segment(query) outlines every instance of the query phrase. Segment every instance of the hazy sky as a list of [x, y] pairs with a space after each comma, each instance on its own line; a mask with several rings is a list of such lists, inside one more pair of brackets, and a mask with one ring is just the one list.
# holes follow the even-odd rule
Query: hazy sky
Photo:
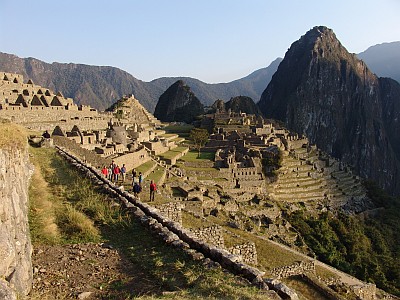
[[117, 67], [128, 72], [137, 78], [146, 81], [165, 76], [189, 76], [211, 83], [231, 81], [246, 76], [255, 70], [268, 66], [276, 57], [283, 57], [289, 46], [308, 30], [317, 25], [324, 25], [334, 30], [341, 43], [351, 52], [358, 53], [377, 43], [400, 41], [400, 0], [341, 0], [337, 1], [291, 0], [229, 0], [122, 0], [68, 0], [64, 1], [52, 0], [0, 0], [0, 52], [14, 54], [20, 57], [32, 57], [48, 62], [76, 63]]

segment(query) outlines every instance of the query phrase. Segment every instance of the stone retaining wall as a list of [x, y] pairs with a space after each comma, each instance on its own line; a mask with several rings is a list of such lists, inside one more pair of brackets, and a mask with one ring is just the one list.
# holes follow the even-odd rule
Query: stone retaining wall
[[257, 253], [255, 244], [253, 242], [249, 242], [243, 244], [235, 245], [227, 249], [228, 251], [234, 255], [238, 255], [238, 256], [242, 257], [242, 261], [247, 264], [253, 265], [257, 265], [258, 263]]
[[225, 248], [223, 235], [221, 227], [217, 225], [212, 226], [200, 228], [198, 229], [190, 229], [190, 230], [194, 235], [198, 239], [215, 246], [223, 249]]
[[298, 261], [290, 265], [285, 266], [281, 267], [275, 268], [270, 272], [278, 279], [287, 278], [287, 277], [306, 274], [306, 273], [310, 273], [314, 274], [315, 272], [315, 265], [314, 261]]
[[[16, 299], [16, 294], [26, 295], [30, 292], [33, 277], [31, 260], [32, 248], [30, 237], [28, 221], [28, 194], [29, 180], [33, 171], [33, 166], [29, 163], [27, 147], [20, 149], [12, 145], [12, 146], [0, 149], [0, 299]], [[3, 133], [0, 131], [3, 138]]]
[[265, 273], [253, 267], [241, 262], [241, 257], [232, 254], [225, 250], [209, 244], [197, 238], [194, 234], [177, 223], [162, 215], [158, 209], [139, 201], [131, 194], [119, 188], [107, 179], [103, 177], [100, 171], [90, 166], [87, 166], [76, 157], [66, 152], [62, 149], [58, 148], [61, 155], [93, 181], [97, 184], [102, 186], [105, 192], [119, 199], [132, 213], [136, 217], [144, 224], [161, 236], [166, 243], [179, 248], [193, 257], [193, 259], [202, 259], [206, 261], [210, 259], [231, 272], [242, 276], [258, 287], [264, 289], [270, 289], [276, 292], [276, 300], [280, 297], [284, 299], [298, 299], [297, 294], [279, 281], [270, 279], [263, 279]]
[[182, 208], [185, 206], [181, 203], [177, 202], [169, 202], [169, 203], [157, 205], [156, 208], [159, 209], [160, 213], [175, 222], [182, 224]]

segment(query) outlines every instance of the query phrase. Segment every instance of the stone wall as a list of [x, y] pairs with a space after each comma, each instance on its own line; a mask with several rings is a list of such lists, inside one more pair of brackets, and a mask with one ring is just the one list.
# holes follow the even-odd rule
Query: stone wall
[[315, 265], [314, 261], [299, 261], [297, 262], [296, 262], [291, 265], [284, 266], [282, 267], [274, 268], [271, 273], [278, 279], [286, 278], [291, 276], [302, 275], [308, 273], [315, 273]]
[[[15, 294], [27, 295], [31, 290], [32, 278], [32, 264], [31, 260], [32, 248], [30, 237], [28, 221], [28, 194], [29, 180], [33, 170], [33, 166], [29, 163], [27, 147], [25, 146], [21, 148], [15, 144], [7, 145], [0, 144], [0, 251], [0, 293], [1, 299], [15, 299]], [[4, 139], [5, 135], [3, 125], [0, 125], [0, 136]], [[8, 129], [13, 125], [9, 125]]]
[[33, 109], [20, 107], [16, 107], [13, 109], [0, 109], [0, 118], [8, 119], [31, 129], [41, 131], [47, 130], [50, 132], [54, 129], [55, 124], [60, 126], [64, 130], [70, 130], [75, 124], [82, 130], [106, 129], [108, 125], [108, 121], [113, 117], [108, 113], [104, 113], [100, 114], [96, 111], [65, 110], [64, 108], [52, 107], [36, 107]]
[[242, 257], [242, 261], [247, 264], [253, 265], [257, 265], [258, 264], [256, 247], [254, 243], [253, 242], [249, 242], [243, 244], [235, 245], [227, 249], [228, 251], [234, 255], [238, 255], [238, 256]]
[[150, 160], [151, 158], [148, 153], [144, 148], [140, 149], [140, 150], [122, 155], [115, 158], [114, 159], [115, 163], [122, 167], [124, 163], [127, 169], [127, 170], [131, 170], [146, 162]]
[[157, 205], [157, 209], [159, 209], [160, 213], [175, 222], [182, 224], [182, 212], [183, 204], [178, 202], [169, 202], [169, 203]]
[[213, 226], [200, 228], [198, 229], [191, 229], [191, 231], [194, 235], [197, 238], [204, 241], [205, 242], [213, 245], [216, 247], [222, 248], [224, 249], [225, 248], [224, 244], [224, 240], [222, 230], [220, 226], [215, 225]]

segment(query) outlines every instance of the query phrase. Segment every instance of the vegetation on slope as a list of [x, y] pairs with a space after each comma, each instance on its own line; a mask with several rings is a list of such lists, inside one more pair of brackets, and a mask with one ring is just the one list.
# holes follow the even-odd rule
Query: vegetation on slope
[[208, 268], [199, 263], [192, 260], [183, 253], [167, 246], [150, 232], [133, 219], [107, 196], [100, 193], [88, 180], [84, 179], [73, 169], [68, 165], [51, 149], [31, 149], [31, 153], [38, 171], [32, 181], [30, 191], [30, 223], [33, 244], [56, 244], [101, 241], [107, 242], [118, 248], [139, 269], [143, 271], [148, 289], [145, 295], [132, 295], [122, 291], [127, 282], [115, 282], [106, 286], [110, 290], [106, 299], [131, 299], [138, 297], [142, 299], [265, 299], [265, 295], [259, 294], [257, 289], [249, 286], [241, 279], [228, 274], [217, 268]]
[[372, 213], [364, 218], [360, 216], [350, 216], [342, 214], [335, 216], [329, 213], [323, 213], [318, 216], [307, 216], [304, 211], [299, 211], [287, 216], [290, 222], [302, 235], [307, 244], [316, 254], [319, 259], [362, 280], [375, 283], [378, 287], [396, 295], [400, 295], [400, 246], [398, 242], [400, 238], [400, 199], [387, 196], [384, 192], [373, 185], [369, 183], [369, 194], [376, 204], [384, 208]]

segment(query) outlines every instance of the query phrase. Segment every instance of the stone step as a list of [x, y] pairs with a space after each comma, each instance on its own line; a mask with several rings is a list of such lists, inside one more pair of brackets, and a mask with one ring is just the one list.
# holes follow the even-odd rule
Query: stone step
[[326, 192], [326, 190], [311, 190], [309, 191], [280, 191], [282, 192], [276, 191], [273, 193], [275, 196], [276, 197], [281, 197], [279, 198], [286, 197], [284, 198], [297, 197], [313, 197], [315, 196], [320, 197], [324, 197], [324, 195]]
[[279, 201], [294, 202], [301, 202], [318, 201], [322, 201], [326, 198], [322, 195], [313, 196], [303, 195], [287, 195], [285, 196], [281, 195], [277, 197], [275, 196], [273, 196], [274, 199]]

